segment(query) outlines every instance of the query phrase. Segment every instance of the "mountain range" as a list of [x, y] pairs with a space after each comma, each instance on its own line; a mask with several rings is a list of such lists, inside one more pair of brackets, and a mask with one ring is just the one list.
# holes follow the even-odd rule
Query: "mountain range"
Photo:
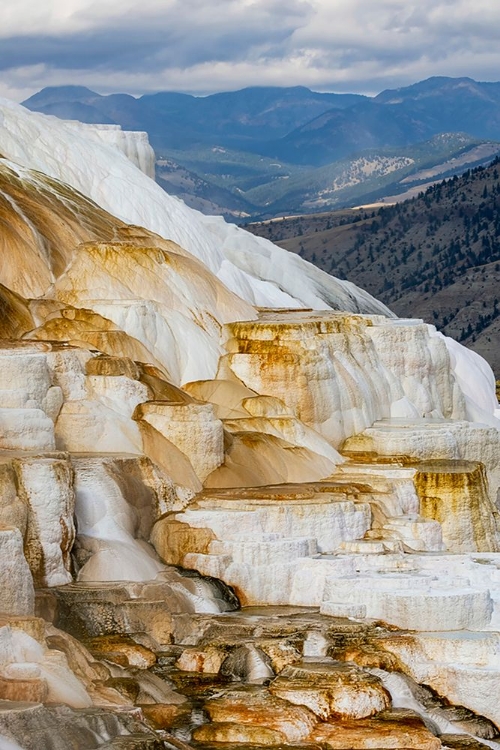
[[[433, 169], [443, 162], [443, 170], [437, 169], [434, 179], [484, 162], [500, 149], [500, 83], [481, 83], [468, 78], [435, 77], [404, 88], [384, 91], [374, 97], [351, 94], [317, 93], [303, 87], [257, 87], [199, 97], [172, 91], [135, 97], [125, 94], [102, 95], [82, 86], [47, 87], [24, 102], [27, 108], [66, 119], [75, 119], [89, 123], [119, 124], [124, 129], [146, 131], [157, 154], [157, 174], [171, 193], [179, 195], [191, 206], [237, 220], [243, 217], [270, 217], [285, 213], [300, 213], [355, 204], [367, 198], [405, 192], [397, 183], [422, 169]], [[459, 158], [460, 164], [446, 166], [446, 162]]]

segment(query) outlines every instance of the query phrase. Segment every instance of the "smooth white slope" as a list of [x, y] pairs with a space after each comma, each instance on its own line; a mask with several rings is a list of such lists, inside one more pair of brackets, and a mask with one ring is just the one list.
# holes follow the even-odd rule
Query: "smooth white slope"
[[126, 157], [151, 179], [155, 180], [155, 152], [150, 144], [147, 132], [137, 131], [123, 131], [120, 125], [97, 124], [88, 124], [70, 120], [67, 124], [90, 137], [110, 145], [124, 153]]
[[252, 304], [275, 307], [311, 307], [315, 309], [333, 308], [353, 312], [391, 314], [384, 305], [350, 283], [333, 278], [300, 258], [217, 217], [208, 217], [187, 207], [181, 200], [168, 195], [115, 148], [88, 136], [84, 131], [56, 118], [34, 113], [8, 100], [0, 99], [0, 154], [24, 166], [39, 170], [74, 187], [116, 216], [129, 223], [143, 226], [168, 239], [172, 239], [198, 258], [232, 290]]

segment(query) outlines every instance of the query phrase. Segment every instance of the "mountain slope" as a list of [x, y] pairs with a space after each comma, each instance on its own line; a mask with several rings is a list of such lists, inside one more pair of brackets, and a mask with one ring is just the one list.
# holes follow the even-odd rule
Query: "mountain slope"
[[332, 209], [338, 206], [347, 206], [379, 200], [385, 196], [398, 194], [431, 179], [435, 180], [491, 160], [500, 150], [500, 142], [480, 142], [463, 133], [442, 133], [425, 142], [396, 149], [367, 150], [316, 169], [277, 177], [272, 181], [242, 193], [249, 202], [262, 207], [262, 212], [270, 217], [282, 214], [297, 214]]
[[488, 169], [481, 167], [431, 187], [415, 199], [375, 211], [348, 211], [270, 222], [249, 229], [271, 239], [281, 239], [280, 245], [314, 262], [324, 270], [352, 280], [380, 298], [401, 316], [421, 317], [486, 357], [496, 370], [500, 372], [500, 164], [497, 159]]
[[265, 155], [273, 155], [294, 163], [323, 165], [359, 150], [369, 148], [398, 147], [426, 140], [441, 132], [460, 131], [481, 139], [500, 139], [500, 85], [495, 83], [480, 83], [467, 78], [433, 78], [395, 91], [384, 91], [376, 97], [341, 111], [331, 110], [320, 115], [266, 148]]

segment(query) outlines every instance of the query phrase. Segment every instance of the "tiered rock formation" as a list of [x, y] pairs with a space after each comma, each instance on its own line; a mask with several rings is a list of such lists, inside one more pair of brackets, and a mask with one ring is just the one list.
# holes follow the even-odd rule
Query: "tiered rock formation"
[[497, 501], [500, 482], [500, 423], [492, 373], [482, 360], [419, 321], [398, 320], [366, 294], [223, 222], [200, 216], [166, 195], [117, 151], [79, 129], [3, 103], [0, 142], [0, 188], [2, 259], [0, 373], [0, 698], [0, 733], [27, 748], [63, 748], [68, 724], [74, 725], [75, 746], [156, 748], [163, 741], [207, 749], [225, 747], [386, 748], [494, 747], [498, 732], [499, 540]]

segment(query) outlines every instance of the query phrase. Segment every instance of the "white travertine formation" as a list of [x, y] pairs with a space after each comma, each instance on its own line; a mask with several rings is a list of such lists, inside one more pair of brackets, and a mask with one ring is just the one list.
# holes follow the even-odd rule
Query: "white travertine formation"
[[373, 452], [380, 455], [395, 456], [407, 456], [418, 461], [440, 460], [462, 460], [481, 463], [486, 467], [489, 483], [489, 492], [491, 499], [495, 501], [500, 482], [500, 431], [492, 426], [463, 420], [455, 421], [438, 418], [426, 419], [411, 419], [383, 420], [375, 423], [361, 433], [350, 437], [344, 444], [343, 449], [350, 452]]
[[[381, 648], [416, 678], [450, 700], [484, 714], [499, 724], [500, 551], [496, 502], [500, 479], [500, 426], [493, 374], [482, 360], [420, 321], [393, 320], [385, 307], [348, 283], [328, 277], [299, 258], [214, 217], [203, 217], [167, 195], [116, 149], [151, 170], [146, 142], [112, 128], [92, 129], [45, 118], [8, 103], [0, 103], [0, 153], [21, 165], [2, 163], [0, 188], [13, 255], [5, 254], [6, 286], [0, 289], [2, 337], [9, 340], [0, 351], [0, 569], [2, 604], [9, 616], [32, 614], [35, 586], [53, 586], [70, 582], [70, 551], [82, 583], [120, 581], [141, 582], [168, 575], [164, 563], [183, 566], [233, 585], [242, 604], [312, 606], [333, 617], [367, 618], [414, 632], [380, 638]], [[72, 678], [65, 661], [5, 627], [0, 627], [0, 677], [33, 679], [43, 698], [85, 708], [90, 698]], [[301, 703], [306, 699], [318, 716], [369, 716], [389, 704], [380, 688], [337, 700], [327, 686], [311, 694], [302, 675], [295, 686], [275, 682], [276, 690]], [[257, 683], [272, 676], [265, 654], [252, 644], [239, 655]], [[198, 579], [193, 579], [189, 611], [220, 611]], [[119, 217], [110, 216], [74, 191], [27, 168], [62, 179]], [[325, 656], [326, 642], [312, 636], [306, 640], [305, 656]], [[305, 710], [307, 728], [293, 740], [309, 739], [315, 721]], [[21, 209], [39, 203], [35, 222]], [[159, 233], [122, 225], [121, 218]], [[73, 547], [75, 495], [78, 538]], [[269, 705], [290, 709], [274, 697]], [[294, 309], [257, 310], [256, 306]]]
[[83, 132], [84, 135], [98, 140], [115, 148], [121, 152], [137, 167], [146, 175], [155, 180], [155, 156], [154, 151], [149, 142], [148, 133], [140, 131], [123, 131], [120, 125], [106, 124], [89, 124], [76, 121], [66, 121], [69, 126]]
[[37, 347], [28, 345], [7, 347], [0, 349], [0, 448], [11, 450], [50, 450], [55, 447], [54, 422], [61, 408], [63, 396], [60, 388], [52, 384], [46, 353], [41, 346]]
[[89, 308], [113, 322], [130, 336], [142, 342], [146, 348], [166, 369], [175, 384], [215, 375], [219, 357], [222, 352], [219, 342], [221, 325], [230, 320], [256, 317], [253, 308], [230, 292], [199, 262], [182, 254], [182, 249], [171, 242], [164, 242], [162, 248], [119, 243], [91, 243], [81, 246], [75, 258], [66, 271], [56, 282], [53, 293], [60, 301], [82, 308]]
[[32, 615], [34, 610], [34, 592], [32, 576], [23, 552], [23, 537], [18, 528], [1, 525], [0, 530], [0, 589], [1, 593], [0, 610], [3, 614], [24, 615]]
[[70, 554], [75, 538], [74, 516], [75, 500], [72, 482], [72, 471], [68, 458], [37, 457], [31, 458], [18, 458], [14, 463], [17, 477], [18, 493], [21, 499], [28, 507], [28, 519], [25, 543], [25, 553], [37, 586], [55, 586], [69, 583], [72, 579]]
[[74, 461], [76, 504], [76, 515], [80, 545], [85, 551], [87, 558], [78, 575], [79, 580], [86, 581], [119, 580], [130, 580], [137, 581], [154, 579], [164, 567], [155, 555], [153, 550], [145, 541], [138, 538], [141, 524], [139, 509], [132, 506], [125, 497], [119, 483], [117, 474], [112, 461], [100, 458], [81, 458]]
[[499, 633], [452, 633], [442, 632], [438, 633], [421, 633], [403, 636], [396, 634], [392, 637], [382, 641], [383, 648], [397, 656], [413, 679], [429, 685], [440, 694], [445, 695], [453, 703], [466, 706], [471, 710], [490, 719], [498, 725], [500, 721], [500, 709], [497, 698], [500, 687], [499, 640]]

